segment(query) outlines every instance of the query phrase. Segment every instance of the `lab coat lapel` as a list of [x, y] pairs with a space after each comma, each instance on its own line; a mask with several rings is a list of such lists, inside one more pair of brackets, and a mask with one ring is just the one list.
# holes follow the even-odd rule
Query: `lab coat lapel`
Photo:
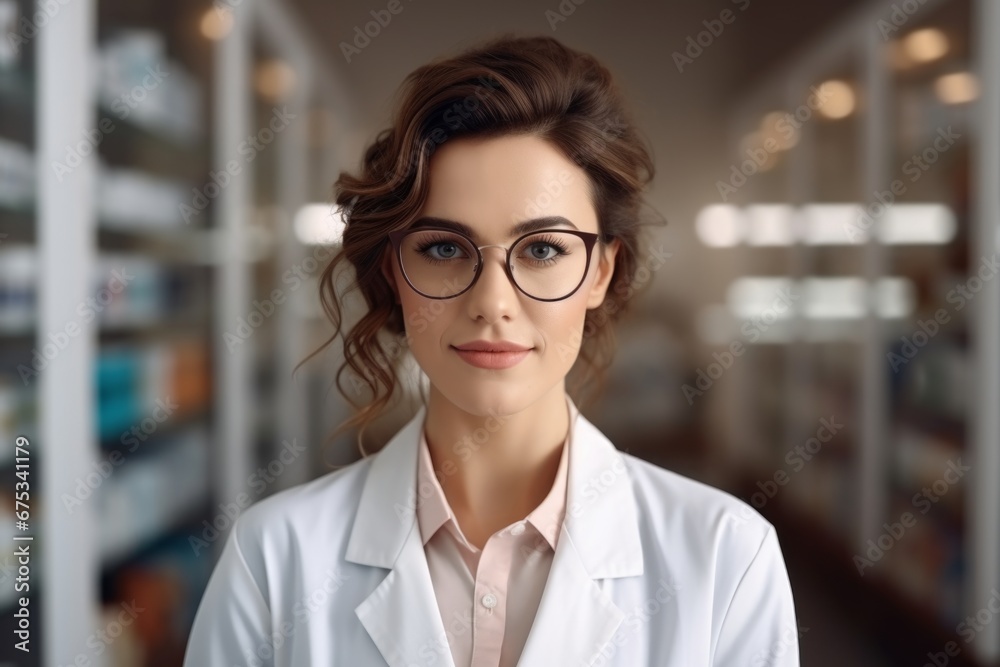
[[[446, 667], [455, 667], [429, 574], [419, 530], [415, 526], [409, 533], [394, 568], [372, 594], [356, 607], [355, 612], [390, 667], [405, 667], [416, 664], [431, 664]], [[435, 656], [432, 662], [425, 661], [428, 656]]]
[[[519, 665], [589, 665], [605, 647], [626, 616], [599, 584], [600, 579], [643, 575], [643, 560], [637, 510], [624, 458], [607, 438], [579, 413], [574, 403], [567, 396], [572, 442], [569, 459], [566, 514], [549, 574]], [[437, 664], [453, 667], [416, 520], [416, 470], [419, 439], [427, 410], [422, 405], [414, 416], [374, 458], [364, 486], [346, 554], [347, 561], [392, 570], [381, 583], [354, 611], [390, 667], [401, 667], [424, 658], [431, 650], [439, 656]]]
[[611, 442], [577, 411], [575, 404], [569, 401], [573, 442], [570, 452], [566, 513], [549, 574], [534, 621], [518, 664], [528, 667], [539, 665], [589, 666], [605, 648], [625, 618], [625, 613], [612, 601], [598, 581], [602, 579], [643, 575], [643, 559], [636, 504], [623, 458]]
[[416, 471], [419, 434], [423, 426], [426, 409], [422, 406], [416, 415], [374, 457], [365, 484], [346, 553], [346, 559], [352, 562], [391, 570], [378, 587], [354, 610], [389, 667], [405, 667], [436, 653], [435, 665], [454, 667], [429, 572], [416, 518]]

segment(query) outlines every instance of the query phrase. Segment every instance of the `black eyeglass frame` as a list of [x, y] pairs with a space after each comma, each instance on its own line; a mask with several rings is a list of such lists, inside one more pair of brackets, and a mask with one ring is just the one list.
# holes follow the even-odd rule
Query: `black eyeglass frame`
[[[466, 235], [451, 228], [438, 226], [420, 226], [389, 232], [387, 235], [394, 251], [400, 271], [409, 286], [420, 295], [431, 299], [442, 300], [455, 298], [470, 290], [478, 281], [485, 261], [480, 249], [488, 247], [500, 247], [506, 250], [504, 269], [511, 284], [531, 299], [544, 302], [556, 302], [568, 298], [577, 292], [584, 281], [589, 271], [593, 248], [600, 239], [600, 234], [586, 231], [554, 228], [531, 231], [517, 238], [507, 247], [497, 244], [478, 246]], [[586, 268], [582, 275], [578, 284], [567, 295], [558, 298], [546, 299], [533, 296], [524, 290], [514, 278], [511, 266], [512, 250], [525, 238], [545, 233], [556, 233], [571, 234], [579, 237], [583, 240], [586, 250]], [[426, 231], [437, 231], [450, 233], [464, 238], [477, 251], [477, 263], [473, 278], [469, 285], [461, 291], [449, 296], [434, 296], [426, 294], [415, 287], [406, 274], [401, 255], [402, 240], [409, 234]]]

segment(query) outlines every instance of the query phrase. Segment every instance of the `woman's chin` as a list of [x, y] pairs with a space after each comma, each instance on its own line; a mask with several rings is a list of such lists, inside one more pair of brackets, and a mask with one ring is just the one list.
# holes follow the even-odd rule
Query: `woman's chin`
[[523, 383], [513, 384], [487, 380], [465, 381], [460, 387], [452, 388], [448, 387], [439, 392], [442, 398], [466, 413], [483, 417], [506, 416], [520, 412], [537, 400], [533, 393], [525, 388]]

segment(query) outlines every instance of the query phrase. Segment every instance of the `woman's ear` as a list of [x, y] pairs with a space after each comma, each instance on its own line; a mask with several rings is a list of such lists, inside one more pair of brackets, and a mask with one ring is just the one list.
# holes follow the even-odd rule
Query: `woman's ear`
[[610, 244], [597, 246], [598, 254], [598, 265], [596, 277], [591, 287], [587, 306], [588, 310], [598, 307], [603, 304], [614, 270], [616, 257], [621, 244], [619, 238], [614, 238]]

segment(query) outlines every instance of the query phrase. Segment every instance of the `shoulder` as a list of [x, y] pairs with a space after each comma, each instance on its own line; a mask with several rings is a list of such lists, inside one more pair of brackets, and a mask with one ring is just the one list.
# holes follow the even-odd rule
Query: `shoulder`
[[319, 529], [324, 533], [333, 528], [348, 529], [359, 500], [367, 472], [376, 453], [312, 480], [275, 493], [254, 503], [241, 513], [238, 523], [238, 538], [242, 547], [254, 541], [264, 541], [286, 537], [289, 532], [304, 533]]
[[659, 466], [626, 452], [620, 452], [629, 472], [641, 522], [646, 526], [647, 535], [659, 542], [667, 552], [675, 552], [681, 544], [693, 551], [692, 556], [716, 559], [737, 568], [750, 562], [769, 536], [774, 534], [774, 526], [750, 504], [726, 491]]
[[765, 664], [787, 667], [798, 667], [798, 635], [794, 599], [781, 547], [774, 526], [751, 505], [730, 493], [623, 453], [632, 481], [644, 537], [644, 557], [651, 577], [661, 577], [679, 590], [689, 608], [702, 610], [712, 638], [709, 661], [713, 665]]
[[230, 537], [266, 600], [270, 602], [272, 586], [296, 560], [312, 558], [316, 553], [332, 558], [343, 553], [352, 528], [365, 479], [376, 453], [305, 483], [277, 492], [250, 505], [235, 519]]

